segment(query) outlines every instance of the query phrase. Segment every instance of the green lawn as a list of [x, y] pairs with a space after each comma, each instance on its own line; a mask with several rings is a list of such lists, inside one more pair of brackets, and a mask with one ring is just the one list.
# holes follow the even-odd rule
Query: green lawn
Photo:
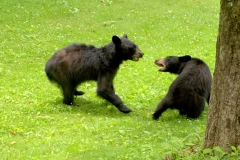
[[[200, 118], [196, 120], [190, 120], [180, 116], [176, 110], [167, 110], [158, 121], [152, 120], [151, 115], [157, 105], [167, 92], [169, 86], [176, 76], [171, 74], [158, 72], [158, 68], [154, 63], [155, 59], [171, 55], [179, 56], [187, 54], [205, 60], [213, 73], [215, 60], [215, 50], [218, 28], [219, 0], [182, 0], [160, 1], [128, 0], [57, 0], [53, 1], [47, 0], [1, 0], [0, 5], [0, 110], [0, 159], [19, 159], [23, 160], [30, 159], [83, 159], [113, 160], [132, 159], [155, 160], [171, 155], [172, 159], [195, 159], [202, 155], [202, 147], [204, 140], [208, 106]], [[120, 113], [113, 105], [96, 96], [96, 82], [87, 82], [78, 87], [86, 94], [75, 99], [79, 107], [70, 107], [62, 104], [62, 96], [60, 90], [53, 84], [48, 81], [44, 71], [44, 67], [46, 62], [56, 50], [60, 49], [73, 42], [92, 44], [98, 47], [102, 46], [110, 42], [113, 35], [123, 36], [124, 32], [128, 34], [129, 39], [135, 42], [145, 54], [139, 62], [127, 61], [123, 63], [115, 79], [115, 89], [117, 93], [128, 107], [135, 111], [129, 114]], [[189, 152], [195, 148], [195, 152]]]

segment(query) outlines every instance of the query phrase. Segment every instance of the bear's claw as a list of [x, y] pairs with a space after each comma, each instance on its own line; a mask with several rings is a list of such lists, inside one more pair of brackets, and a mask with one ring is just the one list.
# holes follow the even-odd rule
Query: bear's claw
[[159, 116], [154, 113], [152, 113], [152, 118], [155, 120], [159, 119]]
[[118, 106], [118, 110], [124, 113], [128, 113], [133, 111], [132, 110], [123, 105], [122, 104], [119, 108]]
[[85, 93], [82, 91], [77, 91], [77, 89], [74, 93], [74, 95], [78, 96], [79, 95], [83, 95]]

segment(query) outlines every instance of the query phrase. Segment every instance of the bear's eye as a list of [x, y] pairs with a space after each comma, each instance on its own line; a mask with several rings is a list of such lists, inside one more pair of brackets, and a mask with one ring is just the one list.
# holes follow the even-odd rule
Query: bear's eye
[[133, 45], [133, 46], [129, 48], [132, 52], [135, 52], [136, 48], [136, 45]]

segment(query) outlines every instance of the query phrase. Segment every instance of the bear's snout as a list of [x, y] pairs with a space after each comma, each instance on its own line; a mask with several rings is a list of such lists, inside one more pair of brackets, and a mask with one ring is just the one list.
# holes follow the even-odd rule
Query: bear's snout
[[141, 58], [142, 58], [144, 54], [140, 49], [137, 49], [135, 53], [132, 57], [133, 62], [134, 61], [138, 61], [140, 57]]

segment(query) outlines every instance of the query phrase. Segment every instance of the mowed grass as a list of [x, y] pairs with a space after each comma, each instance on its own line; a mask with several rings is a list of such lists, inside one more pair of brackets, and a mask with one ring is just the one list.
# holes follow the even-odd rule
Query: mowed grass
[[[196, 159], [201, 153], [201, 149], [204, 139], [208, 106], [200, 118], [196, 120], [190, 120], [180, 116], [176, 110], [168, 110], [156, 121], [152, 120], [151, 115], [160, 101], [166, 94], [169, 86], [176, 76], [168, 73], [160, 73], [153, 62], [157, 59], [169, 55], [189, 55], [203, 59], [213, 72], [215, 60], [215, 49], [218, 27], [219, 2], [215, 0], [174, 0], [170, 1], [116, 0], [90, 0], [86, 1], [70, 0], [57, 0], [53, 1], [47, 0], [1, 0], [0, 5], [1, 14], [0, 23], [0, 150], [1, 159], [97, 159], [101, 160], [116, 159], [161, 159], [170, 154], [173, 158]], [[62, 96], [60, 90], [45, 77], [44, 68], [46, 62], [56, 50], [60, 49], [73, 42], [91, 44], [100, 47], [110, 42], [113, 35], [122, 36], [124, 33], [128, 34], [129, 39], [135, 42], [145, 54], [139, 62], [127, 61], [122, 64], [114, 82], [116, 92], [127, 106], [135, 111], [129, 114], [120, 113], [113, 105], [96, 96], [96, 82], [87, 82], [81, 85], [79, 89], [85, 91], [85, 95], [75, 98], [76, 103], [80, 106], [70, 107], [62, 104]], [[196, 153], [191, 153], [191, 149], [195, 149]]]

